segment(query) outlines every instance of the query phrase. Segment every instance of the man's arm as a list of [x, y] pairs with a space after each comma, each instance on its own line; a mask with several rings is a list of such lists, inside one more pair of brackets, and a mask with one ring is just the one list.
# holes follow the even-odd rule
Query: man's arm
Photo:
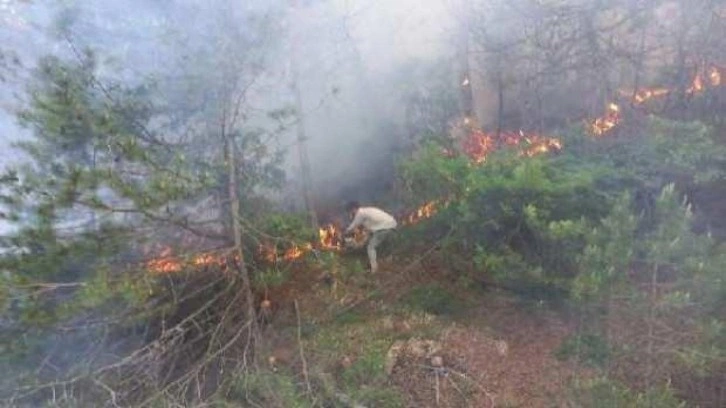
[[352, 222], [346, 229], [343, 234], [347, 234], [351, 232], [361, 224], [363, 220], [363, 216], [360, 211], [357, 211], [355, 216]]

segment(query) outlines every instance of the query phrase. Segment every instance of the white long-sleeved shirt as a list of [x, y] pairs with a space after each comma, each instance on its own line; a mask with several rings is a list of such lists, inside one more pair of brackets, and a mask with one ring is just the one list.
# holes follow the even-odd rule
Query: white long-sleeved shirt
[[386, 229], [393, 229], [397, 227], [397, 223], [394, 217], [382, 210], [374, 207], [360, 207], [356, 213], [352, 222], [345, 232], [348, 233], [352, 231], [359, 226], [364, 226], [362, 227], [371, 232]]

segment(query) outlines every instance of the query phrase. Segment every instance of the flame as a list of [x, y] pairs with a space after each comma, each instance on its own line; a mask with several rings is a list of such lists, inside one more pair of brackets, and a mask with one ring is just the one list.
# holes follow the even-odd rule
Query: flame
[[517, 132], [501, 132], [498, 139], [493, 135], [485, 133], [482, 129], [470, 129], [470, 131], [461, 143], [463, 152], [471, 159], [474, 164], [479, 164], [485, 161], [487, 156], [498, 148], [497, 139], [500, 145], [513, 146], [520, 146], [520, 156], [532, 157], [536, 155], [563, 149], [560, 139], [545, 137], [533, 133], [527, 134], [521, 130]]
[[703, 82], [703, 78], [701, 74], [697, 74], [694, 78], [690, 86], [686, 91], [687, 94], [693, 94], [699, 92], [701, 92], [704, 88]]
[[[685, 91], [687, 95], [695, 95], [705, 91], [709, 87], [717, 87], [722, 85], [722, 69], [715, 65], [710, 65], [704, 68], [703, 66], [699, 68]], [[603, 135], [611, 130], [619, 124], [621, 120], [619, 106], [614, 103], [610, 103], [604, 116], [596, 119], [590, 124], [590, 129], [593, 134], [597, 136]], [[674, 90], [667, 88], [660, 87], [658, 88], [647, 88], [641, 89], [634, 93], [632, 91], [620, 90], [618, 93], [623, 96], [629, 96], [633, 105], [642, 105], [651, 100], [656, 99], [671, 94]]]
[[641, 89], [636, 92], [625, 90], [620, 90], [619, 93], [620, 95], [632, 98], [632, 103], [636, 105], [641, 105], [648, 101], [652, 99], [658, 98], [669, 94], [670, 90], [666, 88], [644, 88], [646, 89]]
[[[282, 261], [289, 262], [299, 259], [317, 247], [324, 250], [337, 251], [341, 250], [343, 239], [341, 230], [335, 224], [329, 224], [318, 228], [318, 240], [314, 243], [294, 244], [281, 252], [276, 244], [259, 244], [258, 249], [258, 254], [265, 262], [274, 263]], [[516, 133], [503, 133], [500, 139], [503, 144], [514, 146], [523, 145], [519, 155], [530, 157], [539, 154], [561, 149], [562, 145], [558, 139], [548, 138], [533, 134], [527, 136], [523, 131]], [[474, 129], [463, 142], [464, 150], [474, 163], [479, 163], [485, 160], [487, 154], [496, 149], [495, 138], [479, 129]], [[165, 248], [157, 257], [147, 263], [148, 269], [154, 273], [162, 274], [180, 272], [186, 265], [177, 257], [173, 257], [171, 248]], [[401, 218], [401, 225], [412, 225], [435, 215], [439, 209], [449, 204], [451, 199], [429, 201]], [[216, 256], [212, 253], [202, 253], [192, 258], [189, 264], [196, 266], [213, 265], [227, 266], [224, 257]], [[354, 233], [352, 239], [357, 246], [364, 243], [367, 238], [366, 232], [359, 228]]]
[[483, 131], [479, 129], [473, 129], [462, 142], [462, 149], [467, 156], [477, 164], [485, 161], [487, 155], [495, 149], [495, 142], [494, 138]]
[[[461, 142], [461, 150], [475, 165], [484, 162], [487, 156], [501, 145], [520, 147], [519, 155], [529, 157], [563, 149], [560, 139], [546, 137], [536, 134], [528, 134], [521, 130], [517, 132], [500, 132], [498, 137], [487, 133], [475, 126], [471, 118], [464, 117], [461, 125], [466, 129], [466, 135]], [[294, 244], [281, 253], [276, 245], [261, 244], [258, 249], [259, 254], [264, 261], [271, 263], [282, 261], [290, 262], [300, 258], [317, 247], [324, 250], [337, 251], [342, 249], [342, 233], [333, 223], [319, 228], [316, 243]], [[701, 69], [697, 72], [686, 91], [687, 94], [695, 94], [704, 91], [707, 86], [716, 87], [722, 85], [722, 69], [713, 64], [705, 69]], [[597, 136], [604, 135], [619, 125], [622, 121], [620, 105], [612, 101], [607, 107], [605, 114], [589, 123], [590, 131]], [[182, 271], [185, 265], [179, 258], [173, 256], [171, 248], [164, 248], [158, 257], [147, 262], [147, 268], [153, 273], [164, 274]], [[412, 212], [402, 217], [401, 225], [411, 225], [432, 217], [443, 207], [450, 203], [450, 199], [428, 201]], [[670, 94], [673, 90], [666, 88], [645, 88], [635, 92], [619, 91], [620, 95], [629, 97], [634, 105], [641, 105], [651, 100]], [[203, 253], [194, 257], [189, 264], [196, 266], [212, 265], [227, 266], [227, 262], [224, 257], [210, 253]], [[353, 241], [358, 244], [365, 242], [366, 234], [359, 228], [354, 234]], [[449, 149], [442, 149], [442, 154], [447, 157], [455, 157], [455, 152]], [[461, 85], [465, 86], [469, 84], [468, 76]]]
[[715, 87], [721, 85], [721, 73], [720, 71], [717, 67], [713, 66], [709, 68], [708, 76], [710, 84]]
[[606, 112], [604, 116], [596, 119], [592, 122], [591, 127], [591, 132], [597, 136], [600, 136], [608, 132], [620, 123], [621, 118], [620, 113], [620, 107], [614, 103], [610, 103]]
[[401, 222], [404, 225], [413, 225], [423, 220], [430, 218], [438, 212], [439, 208], [448, 203], [449, 200], [444, 201], [436, 200], [425, 203], [412, 212], [405, 216], [403, 218]]
[[547, 153], [553, 151], [558, 151], [562, 149], [562, 144], [559, 139], [551, 138], [544, 138], [536, 135], [525, 139], [528, 145], [521, 150], [520, 155], [531, 157], [535, 156], [535, 155]]
[[[166, 274], [180, 272], [186, 265], [192, 265], [197, 267], [201, 266], [214, 265], [225, 268], [228, 263], [224, 256], [211, 252], [207, 252], [195, 255], [194, 257], [187, 261], [178, 256], [174, 256], [172, 248], [166, 247], [160, 252], [159, 256], [146, 262], [146, 267], [151, 273], [158, 274]], [[238, 256], [234, 259], [238, 262]]]
[[336, 226], [331, 224], [319, 228], [319, 243], [322, 249], [328, 249], [337, 250], [341, 248], [340, 239], [340, 232]]
[[266, 262], [271, 263], [275, 263], [278, 258], [278, 252], [276, 246], [272, 245], [260, 244], [258, 247], [258, 253]]
[[[343, 249], [342, 245], [343, 241], [342, 231], [334, 224], [328, 224], [319, 228], [318, 233], [318, 240], [314, 243], [307, 243], [300, 245], [293, 245], [281, 253], [277, 245], [271, 244], [263, 244], [259, 245], [258, 250], [259, 255], [265, 262], [272, 263], [276, 263], [282, 261], [287, 262], [291, 262], [300, 258], [311, 251], [315, 248], [331, 251], [339, 251]], [[450, 200], [437, 200], [426, 203], [410, 213], [401, 218], [401, 225], [411, 225], [433, 216], [441, 206], [449, 204]], [[361, 246], [367, 239], [367, 234], [362, 228], [358, 228], [353, 232], [352, 241], [356, 246]]]
[[288, 248], [281, 252], [277, 245], [271, 244], [260, 244], [258, 247], [258, 253], [265, 262], [272, 263], [276, 263], [282, 260], [283, 261], [291, 262], [300, 258], [313, 249], [312, 244], [308, 243], [300, 245], [294, 244]]
[[298, 259], [313, 249], [312, 244], [308, 243], [298, 246], [299, 245], [294, 245], [290, 248], [284, 252], [283, 257], [282, 255], [283, 260], [290, 262], [291, 261]]

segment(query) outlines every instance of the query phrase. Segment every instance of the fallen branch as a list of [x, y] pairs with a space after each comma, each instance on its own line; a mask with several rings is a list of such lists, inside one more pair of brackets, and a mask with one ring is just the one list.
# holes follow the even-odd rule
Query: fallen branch
[[344, 404], [349, 407], [354, 408], [368, 408], [364, 405], [360, 404], [355, 401], [349, 396], [345, 394], [336, 391], [335, 396], [342, 404]]
[[111, 398], [111, 403], [112, 403], [114, 407], [119, 407], [118, 403], [117, 402], [117, 393], [107, 385], [98, 379], [96, 378], [97, 379], [93, 379], [93, 382], [101, 387], [106, 390], [109, 394]]
[[305, 382], [308, 394], [312, 397], [313, 396], [311, 384], [310, 385], [308, 370], [303, 348], [302, 339], [301, 320], [299, 311], [299, 307], [297, 299], [294, 299], [294, 305], [297, 322], [297, 338], [302, 366], [303, 375]]

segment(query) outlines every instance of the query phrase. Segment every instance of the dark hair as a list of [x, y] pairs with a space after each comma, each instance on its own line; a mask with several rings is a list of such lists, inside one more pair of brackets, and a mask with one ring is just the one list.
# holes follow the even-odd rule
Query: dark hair
[[358, 209], [360, 206], [359, 202], [355, 201], [351, 201], [346, 204], [346, 211], [350, 212]]

